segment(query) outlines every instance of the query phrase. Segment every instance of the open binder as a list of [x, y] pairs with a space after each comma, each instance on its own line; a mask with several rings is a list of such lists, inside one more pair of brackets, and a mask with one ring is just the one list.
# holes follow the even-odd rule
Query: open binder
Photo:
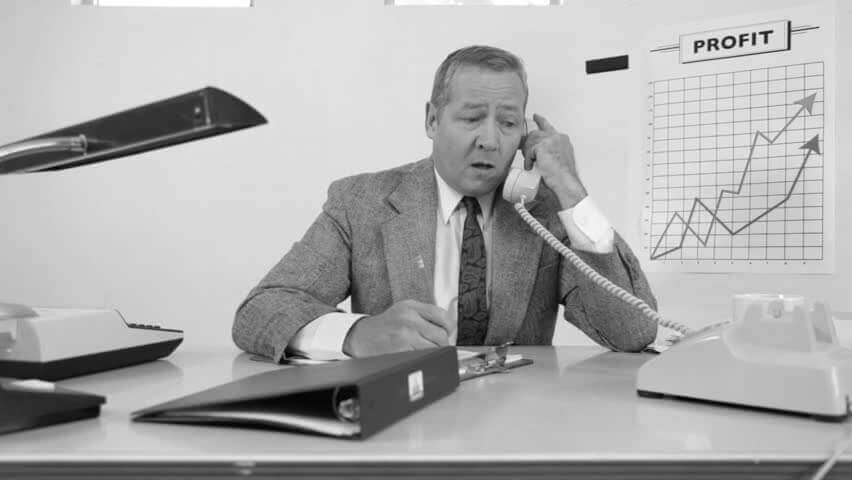
[[339, 437], [365, 438], [398, 420], [451, 393], [459, 385], [459, 366], [455, 347], [444, 347], [435, 349], [412, 351], [303, 367], [285, 368], [248, 377], [132, 413], [134, 421], [151, 422], [205, 424], [275, 428], [291, 431], [315, 433]]

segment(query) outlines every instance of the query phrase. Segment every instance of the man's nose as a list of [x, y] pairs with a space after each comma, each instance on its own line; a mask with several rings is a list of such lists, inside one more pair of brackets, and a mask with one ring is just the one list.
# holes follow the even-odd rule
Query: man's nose
[[486, 151], [493, 151], [498, 149], [499, 145], [499, 141], [498, 137], [499, 133], [497, 126], [494, 122], [483, 122], [478, 133], [477, 140], [477, 148]]

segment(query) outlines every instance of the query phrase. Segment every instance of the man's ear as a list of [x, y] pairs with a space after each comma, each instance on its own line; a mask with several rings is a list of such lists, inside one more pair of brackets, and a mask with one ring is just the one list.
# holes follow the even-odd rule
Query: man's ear
[[426, 133], [428, 138], [433, 140], [437, 129], [437, 110], [431, 102], [427, 102], [425, 108], [425, 127]]

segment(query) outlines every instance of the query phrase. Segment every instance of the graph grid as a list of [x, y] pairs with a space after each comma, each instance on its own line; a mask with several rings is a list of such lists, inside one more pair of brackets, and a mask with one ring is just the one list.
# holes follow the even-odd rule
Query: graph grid
[[824, 169], [822, 160], [824, 107], [824, 66], [821, 61], [649, 82], [649, 123], [645, 220], [648, 252], [652, 261], [771, 262], [801, 262], [822, 260], [824, 253]]

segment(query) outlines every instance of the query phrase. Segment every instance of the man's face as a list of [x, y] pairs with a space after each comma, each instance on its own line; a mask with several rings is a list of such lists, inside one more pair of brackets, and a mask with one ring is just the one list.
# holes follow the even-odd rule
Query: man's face
[[439, 173], [448, 184], [461, 194], [468, 196], [480, 196], [495, 190], [506, 177], [523, 134], [523, 127], [525, 95], [520, 77], [516, 72], [496, 72], [475, 67], [462, 67], [456, 71], [449, 84], [449, 103], [439, 112], [431, 103], [427, 106], [426, 125], [427, 136], [433, 141], [432, 155]]

